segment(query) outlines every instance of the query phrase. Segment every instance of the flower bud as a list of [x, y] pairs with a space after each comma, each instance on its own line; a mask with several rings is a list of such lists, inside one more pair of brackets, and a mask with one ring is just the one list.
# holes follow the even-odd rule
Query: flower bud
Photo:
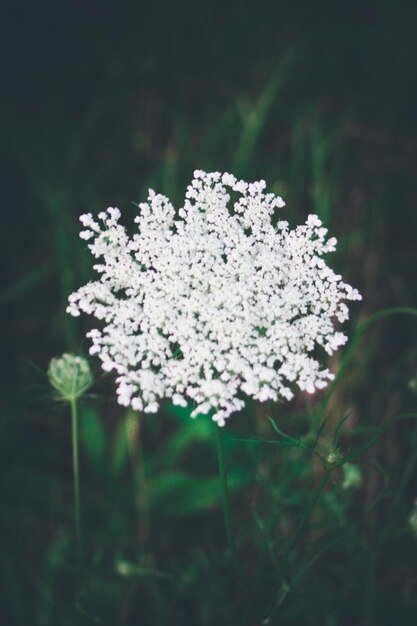
[[343, 460], [343, 456], [341, 452], [336, 448], [332, 448], [334, 449], [330, 449], [322, 459], [324, 467], [327, 471], [331, 471], [337, 467], [341, 464]]
[[410, 391], [416, 395], [417, 393], [417, 373], [408, 383], [408, 387]]
[[356, 489], [361, 487], [363, 481], [362, 472], [358, 466], [350, 463], [345, 463], [343, 466], [343, 475], [342, 488], [345, 490]]
[[53, 358], [50, 363], [48, 369], [48, 378], [51, 384], [66, 401], [72, 401], [83, 395], [93, 382], [93, 377], [88, 362], [85, 358], [71, 354], [66, 353], [59, 357]]

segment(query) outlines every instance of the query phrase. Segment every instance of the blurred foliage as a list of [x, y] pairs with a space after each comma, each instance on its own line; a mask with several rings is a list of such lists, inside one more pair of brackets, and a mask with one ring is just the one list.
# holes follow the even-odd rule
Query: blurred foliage
[[[6, 271], [0, 292], [0, 307], [3, 317], [0, 438], [0, 623], [6, 626], [68, 626], [76, 624], [203, 626], [274, 624], [324, 626], [385, 626], [414, 624], [417, 616], [417, 540], [413, 524], [417, 438], [414, 386], [417, 364], [415, 207], [417, 154], [416, 5], [385, 0], [335, 1], [194, 2], [142, 1], [29, 2], [5, 0], [5, 30], [0, 45], [4, 66], [0, 112], [2, 192], [1, 267]], [[86, 571], [80, 577], [74, 552], [69, 414], [50, 392], [45, 374], [50, 358], [65, 351], [86, 352], [85, 324], [64, 314], [67, 294], [91, 276], [90, 260], [78, 235], [78, 214], [118, 204], [130, 221], [149, 184], [179, 202], [195, 168], [227, 170], [250, 179], [262, 178], [287, 200], [287, 217], [293, 224], [315, 210], [340, 240], [334, 263], [365, 296], [348, 330], [351, 340], [343, 355], [333, 356], [330, 365], [339, 374], [329, 390], [313, 399], [300, 393], [290, 405], [250, 406], [227, 425], [225, 439], [235, 531], [242, 567], [240, 578], [227, 550], [211, 430], [204, 419], [192, 420], [187, 410], [166, 405], [159, 416], [137, 417], [115, 405], [112, 382], [96, 370], [96, 383], [81, 405], [82, 509], [86, 540]], [[144, 510], [145, 487], [150, 510]]]

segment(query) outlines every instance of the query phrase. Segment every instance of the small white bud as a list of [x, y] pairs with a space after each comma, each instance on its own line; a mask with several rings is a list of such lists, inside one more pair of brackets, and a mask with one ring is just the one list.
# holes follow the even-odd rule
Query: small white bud
[[93, 377], [87, 360], [82, 357], [66, 353], [59, 357], [53, 358], [50, 362], [48, 369], [48, 378], [51, 384], [62, 397], [64, 400], [71, 401], [78, 398], [86, 392], [93, 382]]

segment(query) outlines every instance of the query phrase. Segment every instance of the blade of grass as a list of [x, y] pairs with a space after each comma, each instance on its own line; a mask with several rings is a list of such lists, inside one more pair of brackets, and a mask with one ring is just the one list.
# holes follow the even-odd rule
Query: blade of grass
[[[9, 130], [8, 137], [11, 147], [35, 194], [46, 209], [49, 215], [52, 228], [53, 243], [58, 270], [62, 301], [65, 303], [62, 308], [65, 309], [66, 302], [68, 295], [75, 289], [74, 274], [73, 269], [76, 265], [74, 253], [74, 243], [75, 237], [71, 235], [73, 231], [74, 223], [69, 209], [68, 188], [56, 173], [54, 160], [52, 156], [48, 159], [41, 161], [31, 147], [15, 128]], [[65, 315], [64, 320], [64, 328], [68, 348], [72, 350], [76, 349], [78, 342], [78, 322], [73, 316]]]
[[250, 162], [256, 146], [259, 141], [266, 124], [269, 115], [280, 91], [285, 83], [292, 68], [296, 57], [296, 53], [295, 48], [291, 48], [284, 56], [269, 81], [264, 88], [258, 100], [248, 115], [235, 154], [233, 166], [233, 173], [244, 178], [248, 173]]
[[54, 271], [50, 264], [46, 263], [35, 269], [29, 272], [19, 279], [16, 282], [5, 289], [0, 294], [0, 306], [7, 304], [15, 299], [20, 297], [26, 294], [52, 275]]
[[373, 314], [362, 323], [357, 329], [341, 362], [341, 364], [334, 380], [329, 386], [323, 400], [320, 405], [316, 415], [320, 419], [326, 409], [332, 395], [338, 385], [345, 375], [352, 361], [361, 339], [366, 330], [377, 321], [393, 315], [407, 315], [417, 317], [417, 309], [410, 307], [392, 307], [384, 309]]
[[407, 413], [395, 417], [386, 422], [381, 428], [379, 428], [375, 436], [371, 438], [368, 442], [359, 447], [356, 451], [342, 458], [344, 459], [336, 466], [338, 467], [342, 465], [355, 459], [362, 454], [376, 443], [394, 423], [398, 422], [404, 419], [417, 419], [417, 413]]

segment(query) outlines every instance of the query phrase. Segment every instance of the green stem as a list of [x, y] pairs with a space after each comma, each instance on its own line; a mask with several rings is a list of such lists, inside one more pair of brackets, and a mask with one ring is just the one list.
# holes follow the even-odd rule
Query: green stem
[[312, 512], [319, 499], [321, 494], [325, 487], [330, 477], [330, 473], [326, 472], [321, 479], [318, 485], [311, 501], [309, 505], [305, 511], [297, 528], [285, 551], [284, 558], [288, 557], [287, 556], [294, 547], [305, 525], [309, 519]]
[[229, 548], [238, 563], [237, 551], [231, 522], [230, 503], [225, 457], [222, 430], [216, 423], [212, 422], [217, 452], [218, 463], [221, 494], [225, 526], [225, 527]]
[[140, 550], [145, 556], [145, 561], [151, 566], [153, 562], [151, 547], [150, 519], [147, 482], [142, 444], [142, 433], [141, 416], [130, 410], [126, 416], [125, 423], [132, 474], [132, 481], [134, 492], [134, 496], [138, 519], [138, 545]]
[[[396, 489], [395, 494], [388, 511], [385, 523], [374, 544], [370, 561], [368, 578], [369, 582], [367, 614], [367, 619], [366, 624], [371, 625], [375, 623], [374, 615], [375, 613], [376, 591], [376, 582], [377, 568], [382, 556], [384, 545], [392, 534], [395, 521], [396, 513], [398, 516], [398, 508], [407, 486], [417, 463], [417, 427], [414, 428], [411, 438], [411, 454], [407, 463], [403, 474]], [[413, 417], [415, 414], [407, 414], [403, 417]]]
[[71, 411], [72, 431], [72, 445], [73, 467], [73, 479], [74, 501], [74, 513], [76, 536], [77, 551], [79, 566], [82, 567], [83, 563], [82, 537], [81, 524], [80, 495], [79, 462], [79, 453], [78, 418], [78, 410], [76, 397], [70, 400]]

